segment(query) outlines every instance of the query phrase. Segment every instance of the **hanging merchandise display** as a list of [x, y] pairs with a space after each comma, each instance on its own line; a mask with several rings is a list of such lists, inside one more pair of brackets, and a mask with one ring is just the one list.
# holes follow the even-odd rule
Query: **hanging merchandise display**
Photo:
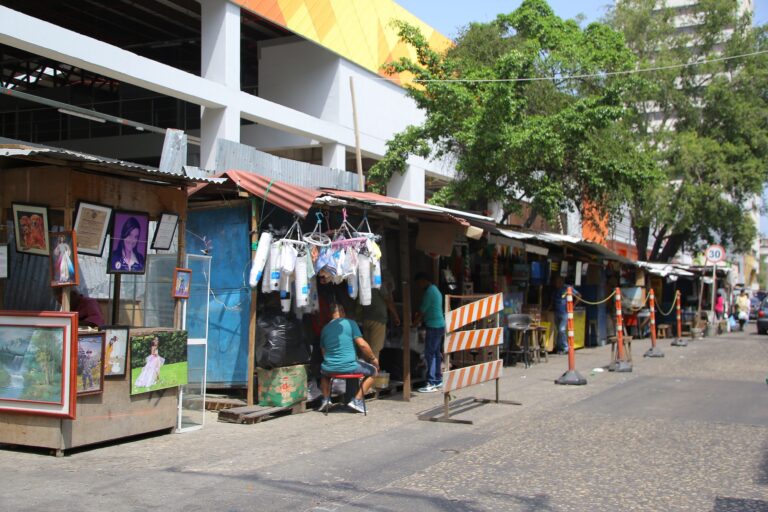
[[270, 269], [269, 280], [269, 291], [278, 291], [279, 289], [281, 275], [280, 269], [281, 257], [281, 251], [282, 245], [280, 241], [275, 241], [271, 243], [269, 258]]
[[371, 261], [368, 255], [361, 253], [358, 257], [359, 292], [360, 305], [367, 306], [371, 304], [372, 295], [371, 290]]
[[302, 249], [299, 254], [295, 267], [294, 278], [294, 289], [295, 303], [297, 308], [306, 308], [309, 304], [309, 285], [308, 283], [306, 257], [307, 259], [306, 249]]
[[272, 240], [272, 234], [266, 231], [261, 234], [259, 239], [257, 249], [253, 259], [252, 265], [249, 277], [249, 285], [252, 289], [256, 287], [264, 272], [265, 265], [268, 259]]

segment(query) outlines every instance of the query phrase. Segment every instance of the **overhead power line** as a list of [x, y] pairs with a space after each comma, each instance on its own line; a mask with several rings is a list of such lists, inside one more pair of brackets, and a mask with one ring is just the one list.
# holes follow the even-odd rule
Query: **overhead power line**
[[[437, 83], [441, 82], [448, 83], [503, 83], [524, 82], [560, 80], [567, 80], [591, 78], [601, 78], [609, 76], [626, 75], [692, 67], [706, 64], [726, 61], [759, 55], [768, 53], [768, 50], [761, 50], [755, 52], [703, 60], [694, 62], [644, 68], [629, 70], [604, 72], [588, 74], [571, 75], [556, 77], [536, 77], [497, 79], [465, 79], [461, 78], [453, 79], [416, 79], [408, 80], [408, 82], [419, 83]], [[380, 80], [394, 81], [396, 79], [385, 77], [375, 77]]]

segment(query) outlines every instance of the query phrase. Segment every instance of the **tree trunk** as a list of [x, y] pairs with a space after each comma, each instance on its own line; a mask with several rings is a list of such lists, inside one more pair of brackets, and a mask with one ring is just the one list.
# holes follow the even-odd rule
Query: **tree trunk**
[[637, 250], [638, 256], [638, 261], [646, 261], [648, 252], [647, 253], [648, 245], [650, 228], [648, 226], [644, 227], [641, 227], [633, 225], [632, 227], [635, 235], [635, 245]]
[[526, 228], [530, 228], [533, 224], [538, 216], [538, 212], [536, 208], [532, 207], [531, 206], [531, 210], [524, 224], [525, 229]]
[[671, 259], [675, 256], [682, 246], [684, 242], [688, 237], [688, 233], [684, 232], [685, 233], [673, 234], [669, 236], [660, 255], [659, 260], [665, 262], [671, 261]]
[[660, 252], [666, 236], [668, 229], [666, 225], [657, 232], [653, 247], [652, 248], [650, 257], [650, 261], [664, 261], [660, 256]]

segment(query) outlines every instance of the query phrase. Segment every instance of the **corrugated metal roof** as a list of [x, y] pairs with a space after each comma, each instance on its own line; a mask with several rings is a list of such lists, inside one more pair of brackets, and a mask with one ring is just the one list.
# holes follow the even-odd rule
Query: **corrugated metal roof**
[[[245, 191], [254, 196], [262, 199], [286, 211], [303, 218], [307, 216], [309, 210], [317, 198], [324, 193], [320, 191], [290, 184], [247, 171], [231, 170], [218, 174], [216, 178], [223, 178], [236, 187]], [[208, 188], [208, 184], [202, 184], [189, 190], [190, 196]]]
[[85, 153], [61, 148], [52, 147], [26, 142], [16, 141], [12, 139], [0, 138], [0, 157], [4, 157], [36, 162], [63, 165], [75, 163], [88, 166], [88, 170], [99, 172], [149, 178], [161, 182], [187, 183], [194, 182], [216, 182], [212, 178], [198, 177], [190, 177], [144, 165]]
[[448, 220], [451, 223], [465, 226], [471, 225], [467, 220], [458, 217], [431, 205], [413, 202], [387, 196], [383, 196], [372, 192], [362, 192], [328, 189], [322, 189], [322, 194], [335, 198], [355, 201], [382, 209], [404, 212], [418, 217], [444, 221]]

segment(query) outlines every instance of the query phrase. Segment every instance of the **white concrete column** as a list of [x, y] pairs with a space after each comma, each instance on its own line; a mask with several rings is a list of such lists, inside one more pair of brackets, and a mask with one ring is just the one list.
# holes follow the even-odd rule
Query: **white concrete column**
[[322, 149], [322, 165], [333, 169], [346, 170], [346, 148], [344, 145], [335, 143], [326, 143], [321, 145]]
[[425, 201], [425, 169], [418, 167], [409, 164], [407, 171], [403, 175], [397, 174], [391, 178], [387, 188], [387, 195], [405, 200], [422, 203]]
[[[240, 91], [240, 7], [226, 0], [207, 0], [201, 3], [201, 77], [217, 82], [235, 91]], [[203, 107], [201, 115], [201, 166], [206, 169], [215, 169], [216, 149], [216, 140], [220, 138], [240, 142], [240, 108], [229, 106], [217, 109]]]

